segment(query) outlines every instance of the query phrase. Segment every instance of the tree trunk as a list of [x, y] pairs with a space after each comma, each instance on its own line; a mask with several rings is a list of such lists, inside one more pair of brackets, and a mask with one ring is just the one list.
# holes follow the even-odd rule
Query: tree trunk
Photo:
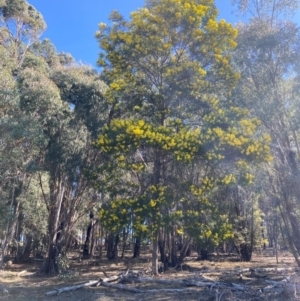
[[152, 272], [155, 276], [158, 275], [158, 232], [157, 230], [154, 234], [153, 239], [152, 257]]
[[140, 257], [140, 251], [141, 241], [141, 237], [136, 237], [135, 242], [134, 249], [133, 258], [137, 258]]
[[292, 211], [287, 211], [287, 215], [290, 222], [292, 233], [294, 244], [295, 248], [296, 247], [298, 254], [300, 254], [300, 237], [299, 222], [297, 218]]
[[[161, 257], [161, 261], [163, 264], [164, 271], [166, 271], [170, 266], [170, 233], [166, 233], [167, 230], [165, 229], [159, 233], [159, 250]], [[167, 238], [167, 243], [166, 240], [166, 236]]]
[[59, 272], [57, 262], [57, 257], [61, 252], [62, 248], [58, 241], [62, 233], [63, 229], [59, 229], [59, 222], [61, 214], [62, 203], [64, 198], [65, 191], [65, 187], [61, 178], [56, 176], [57, 170], [50, 172], [50, 205], [48, 208], [49, 213], [48, 220], [48, 246], [47, 257], [40, 271], [42, 273], [53, 275], [57, 275]]
[[[299, 254], [295, 245], [294, 244], [294, 240], [292, 234], [290, 233], [290, 229], [288, 223], [288, 219], [286, 215], [286, 213], [280, 205], [279, 207], [281, 214], [282, 219], [286, 229], [285, 233], [287, 238], [287, 243], [288, 241], [289, 248], [293, 255], [297, 263], [298, 267], [300, 267], [300, 265]], [[284, 236], [282, 226], [281, 228], [282, 236]]]
[[[158, 250], [159, 230], [159, 224], [156, 224], [157, 230], [154, 230], [153, 236], [153, 240], [152, 261], [152, 271], [154, 275], [158, 275]], [[152, 184], [156, 186], [160, 184], [162, 166], [161, 157], [160, 151], [157, 150], [155, 156], [153, 171], [153, 175]], [[154, 200], [155, 198], [156, 200], [159, 196], [157, 192], [156, 191], [153, 195]], [[153, 223], [155, 223], [159, 222], [154, 219]], [[164, 120], [164, 118], [161, 119]]]
[[83, 257], [84, 259], [88, 259], [90, 256], [90, 240], [92, 229], [92, 221], [90, 221], [90, 225], [89, 223], [87, 230], [86, 238], [83, 249]]
[[118, 256], [118, 250], [119, 238], [119, 234], [115, 235], [112, 233], [110, 233], [107, 239], [107, 259], [112, 260], [117, 258]]
[[205, 261], [203, 260], [208, 260], [208, 252], [207, 248], [201, 248], [200, 253], [201, 256], [201, 260]]
[[115, 238], [113, 250], [113, 259], [117, 259], [118, 257], [118, 247], [120, 239], [119, 234], [117, 234]]
[[176, 236], [176, 234], [175, 227], [172, 227], [170, 246], [170, 258], [171, 266], [174, 267], [178, 265], [179, 261], [179, 259], [177, 257], [176, 240], [175, 242]]
[[128, 230], [127, 232], [125, 227], [123, 230], [123, 242], [122, 251], [121, 258], [123, 259], [124, 257], [126, 246], [128, 234]]
[[95, 223], [93, 223], [91, 236], [90, 249], [90, 257], [93, 256], [94, 256], [95, 244]]
[[94, 217], [93, 213], [91, 211], [90, 216], [90, 222], [87, 228], [86, 240], [85, 241], [83, 249], [83, 258], [86, 259], [90, 258], [91, 254], [92, 255], [94, 243], [94, 227], [95, 223], [93, 219]]
[[7, 225], [6, 233], [1, 245], [0, 267], [0, 268], [3, 266], [4, 262], [4, 258], [6, 254], [7, 248], [10, 244], [14, 236], [15, 230], [17, 224], [19, 213], [19, 201], [18, 203], [17, 201], [16, 206], [11, 206], [10, 211], [11, 209], [11, 213], [14, 209], [14, 216], [13, 216], [8, 220]]
[[167, 259], [166, 256], [166, 252], [165, 248], [166, 250], [164, 235], [162, 232], [164, 231], [159, 231], [158, 240], [158, 247], [160, 255], [160, 261], [163, 263], [165, 263]]
[[182, 263], [186, 255], [187, 251], [190, 246], [190, 243], [191, 239], [188, 239], [183, 246], [178, 260], [178, 263]]
[[240, 243], [240, 248], [241, 260], [245, 262], [250, 262], [252, 257], [252, 249], [251, 245], [246, 243], [242, 243], [241, 245]]
[[114, 259], [113, 252], [114, 239], [114, 235], [111, 233], [110, 233], [107, 238], [107, 242], [106, 240], [107, 246], [107, 259], [109, 260]]

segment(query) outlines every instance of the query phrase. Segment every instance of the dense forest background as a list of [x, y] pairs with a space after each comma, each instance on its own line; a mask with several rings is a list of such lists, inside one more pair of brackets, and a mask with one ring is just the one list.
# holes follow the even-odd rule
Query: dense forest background
[[152, 272], [158, 274], [158, 259], [166, 269], [181, 262], [192, 249], [198, 252], [200, 259], [207, 259], [211, 250], [224, 251], [233, 248], [244, 261], [250, 261], [254, 248], [283, 246], [289, 248], [299, 266], [300, 242], [299, 133], [300, 43], [298, 26], [290, 18], [299, 3], [295, 0], [235, 0], [239, 13], [248, 15], [248, 22], [234, 26], [223, 20], [217, 21], [218, 12], [212, 0], [147, 0], [144, 7], [132, 13], [129, 22], [116, 11], [110, 15], [111, 24], [100, 23], [96, 36], [100, 49], [98, 64], [101, 72], [76, 62], [70, 54], [58, 53], [51, 41], [40, 39], [46, 25], [40, 12], [24, 0], [0, 0], [0, 268], [4, 263], [5, 257], [13, 254], [17, 262], [26, 262], [32, 256], [45, 258], [40, 273], [57, 274], [71, 248], [82, 247], [82, 258], [89, 258], [98, 246], [109, 260], [123, 255], [127, 244], [131, 242], [133, 257], [139, 257], [141, 244], [152, 243]]

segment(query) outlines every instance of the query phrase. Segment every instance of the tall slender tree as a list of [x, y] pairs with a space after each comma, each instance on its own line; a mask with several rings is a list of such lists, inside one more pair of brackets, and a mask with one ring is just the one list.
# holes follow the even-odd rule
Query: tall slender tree
[[[274, 158], [274, 162], [265, 166], [264, 174], [268, 181], [266, 185], [267, 189], [263, 192], [268, 200], [276, 209], [273, 213], [277, 215], [280, 211], [288, 243], [298, 263], [300, 238], [299, 231], [299, 210], [298, 206], [299, 194], [297, 182], [299, 178], [299, 131], [297, 114], [299, 105], [299, 99], [297, 93], [295, 93], [298, 80], [298, 72], [296, 64], [299, 60], [300, 47], [299, 40], [299, 28], [290, 21], [284, 20], [284, 16], [292, 13], [299, 1], [234, 1], [239, 3], [239, 8], [246, 11], [252, 11], [252, 18], [248, 24], [240, 24], [238, 42], [234, 61], [241, 72], [241, 80], [236, 93], [236, 98], [239, 103], [250, 110], [252, 115], [258, 117], [262, 122], [263, 130], [272, 137], [272, 151]], [[267, 212], [267, 217], [270, 222], [275, 219]]]

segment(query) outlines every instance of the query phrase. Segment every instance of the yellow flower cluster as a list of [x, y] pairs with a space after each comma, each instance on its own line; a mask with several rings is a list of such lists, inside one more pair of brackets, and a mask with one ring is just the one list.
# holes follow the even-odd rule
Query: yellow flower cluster
[[119, 79], [115, 81], [110, 84], [110, 88], [117, 91], [121, 90], [122, 88], [126, 86], [126, 84], [124, 80], [123, 79]]
[[232, 183], [236, 183], [236, 179], [234, 175], [233, 174], [229, 174], [222, 178], [220, 182], [223, 184], [228, 185]]
[[209, 32], [213, 32], [218, 31], [219, 25], [218, 27], [218, 23], [215, 20], [211, 19], [209, 19], [207, 23], [206, 28]]
[[[201, 186], [199, 187], [194, 186], [196, 185], [192, 185], [191, 184], [190, 189], [193, 195], [198, 196], [204, 196], [204, 194], [212, 189], [215, 185], [215, 179], [212, 177], [204, 177], [202, 180]], [[205, 201], [205, 199], [202, 200]]]
[[185, 127], [183, 125], [177, 133], [165, 126], [159, 126], [155, 127], [149, 124], [146, 124], [144, 120], [124, 120], [116, 119], [111, 122], [110, 127], [105, 127], [102, 135], [98, 139], [97, 145], [106, 153], [122, 153], [118, 158], [118, 162], [124, 166], [125, 162], [123, 154], [130, 150], [131, 147], [138, 147], [143, 142], [150, 146], [161, 148], [162, 150], [172, 152], [177, 160], [189, 162], [192, 161], [199, 148], [201, 141], [201, 133], [200, 129], [189, 130]]
[[[218, 119], [214, 120], [211, 127], [203, 128], [194, 128], [190, 129], [179, 122], [175, 121], [167, 121], [165, 126], [154, 126], [142, 120], [130, 120], [114, 119], [109, 126], [105, 127], [96, 144], [101, 148], [103, 152], [109, 153], [114, 155], [120, 167], [126, 167], [136, 171], [140, 171], [144, 169], [144, 165], [136, 162], [129, 163], [125, 160], [125, 156], [130, 150], [134, 151], [142, 144], [159, 149], [174, 155], [175, 160], [186, 162], [192, 162], [197, 154], [203, 149], [205, 149], [205, 157], [209, 160], [221, 160], [225, 158], [227, 149], [234, 150], [242, 156], [250, 157], [258, 162], [272, 160], [270, 153], [270, 137], [267, 135], [263, 135], [259, 138], [253, 138], [259, 124], [259, 120], [242, 118], [241, 120], [224, 129], [218, 126], [212, 126]], [[226, 114], [222, 109], [218, 109], [215, 116], [221, 115]]]
[[[207, 151], [207, 156], [208, 160], [217, 159], [222, 159], [222, 149], [230, 147], [236, 149], [240, 154], [257, 159], [257, 162], [273, 160], [270, 154], [270, 137], [267, 135], [263, 135], [258, 138], [253, 138], [261, 122], [256, 118], [246, 118], [249, 111], [233, 107], [226, 111], [223, 109], [218, 108], [217, 102], [214, 106], [215, 111], [203, 117], [208, 124], [211, 124], [211, 127], [207, 129], [206, 134], [203, 130], [202, 143], [207, 143], [210, 141], [215, 141], [215, 149]], [[228, 117], [227, 119], [227, 114], [234, 114], [241, 118], [232, 122]], [[214, 125], [219, 123], [224, 124], [226, 121], [230, 126], [222, 128]]]
[[241, 127], [242, 132], [246, 135], [251, 136], [253, 135], [257, 128], [257, 126], [261, 124], [260, 120], [256, 119], [258, 118], [253, 118], [251, 119], [243, 119], [239, 121], [239, 124]]
[[203, 189], [201, 188], [195, 187], [193, 184], [190, 188], [192, 193], [195, 195], [200, 196], [198, 195], [202, 195], [203, 191]]
[[244, 176], [244, 180], [245, 180], [247, 184], [252, 184], [254, 182], [255, 178], [255, 176], [249, 173], [245, 173]]

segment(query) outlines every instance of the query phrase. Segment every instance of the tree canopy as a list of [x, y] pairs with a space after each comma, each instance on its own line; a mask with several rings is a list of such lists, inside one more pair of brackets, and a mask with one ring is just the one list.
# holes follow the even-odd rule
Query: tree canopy
[[39, 38], [46, 27], [41, 14], [25, 0], [2, 1], [0, 5], [0, 211], [1, 266], [10, 245], [17, 244], [16, 260], [27, 260], [33, 250], [43, 253], [45, 260], [40, 272], [56, 274], [63, 270], [64, 259], [74, 241], [79, 242], [77, 233], [86, 233], [83, 258], [91, 256], [95, 244], [104, 241], [108, 259], [117, 258], [121, 240], [124, 250], [129, 239], [135, 244], [133, 255], [137, 258], [141, 242], [152, 242], [152, 273], [158, 274], [158, 253], [165, 269], [179, 265], [192, 247], [201, 259], [207, 259], [210, 251], [226, 244], [235, 247], [242, 260], [251, 261], [253, 248], [268, 243], [277, 245], [278, 241], [291, 249], [299, 265], [300, 242], [298, 197], [299, 159], [299, 28], [285, 18], [295, 10], [297, 0], [257, 1], [232, 1], [240, 13], [251, 15], [247, 23], [231, 24], [218, 18], [218, 11], [213, 0], [146, 0], [144, 7], [132, 12], [128, 21], [116, 11], [111, 12], [109, 24], [100, 23], [96, 36], [100, 49], [97, 71], [89, 66], [77, 63], [70, 53], [58, 52], [50, 40]]

